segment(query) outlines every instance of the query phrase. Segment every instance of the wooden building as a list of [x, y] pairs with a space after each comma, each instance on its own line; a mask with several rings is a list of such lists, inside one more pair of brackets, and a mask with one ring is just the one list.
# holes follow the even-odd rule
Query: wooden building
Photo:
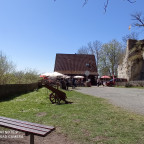
[[79, 76], [84, 76], [86, 80], [86, 75], [84, 74], [89, 74], [88, 79], [91, 79], [91, 83], [94, 84], [95, 84], [95, 76], [99, 75], [97, 73], [97, 69], [96, 64], [95, 57], [94, 55], [78, 54], [56, 54], [55, 64], [54, 71], [56, 71], [66, 75], [72, 76], [81, 75]]

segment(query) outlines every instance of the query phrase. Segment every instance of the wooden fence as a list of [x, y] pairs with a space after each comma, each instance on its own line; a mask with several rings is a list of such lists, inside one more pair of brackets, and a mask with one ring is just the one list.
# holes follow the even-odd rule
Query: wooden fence
[[38, 89], [38, 83], [34, 83], [30, 84], [12, 84], [0, 85], [0, 100], [7, 99], [7, 98], [11, 98], [16, 95], [20, 95], [21, 94], [30, 92], [36, 89]]

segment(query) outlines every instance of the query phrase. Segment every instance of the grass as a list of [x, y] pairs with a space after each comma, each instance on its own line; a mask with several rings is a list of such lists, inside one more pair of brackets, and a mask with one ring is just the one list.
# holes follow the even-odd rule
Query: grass
[[55, 126], [57, 132], [66, 134], [69, 138], [73, 140], [82, 144], [144, 144], [144, 116], [132, 113], [121, 109], [110, 104], [105, 100], [101, 98], [98, 98], [86, 95], [73, 91], [65, 91], [67, 94], [68, 100], [74, 102], [71, 104], [60, 104], [62, 105], [51, 104], [48, 98], [48, 92], [44, 87], [37, 92], [33, 92], [16, 97], [13, 99], [1, 102], [0, 107], [0, 115], [17, 119], [49, 125]]

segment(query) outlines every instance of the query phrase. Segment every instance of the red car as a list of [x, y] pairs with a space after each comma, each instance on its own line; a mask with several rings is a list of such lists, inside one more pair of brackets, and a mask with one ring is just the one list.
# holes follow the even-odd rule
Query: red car
[[106, 82], [106, 85], [109, 86], [113, 86], [117, 83], [115, 82], [127, 82], [127, 79], [119, 78], [116, 78], [112, 79], [110, 81]]

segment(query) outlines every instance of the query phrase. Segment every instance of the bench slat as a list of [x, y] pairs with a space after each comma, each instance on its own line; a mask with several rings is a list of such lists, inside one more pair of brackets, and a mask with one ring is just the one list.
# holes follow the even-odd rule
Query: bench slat
[[29, 128], [40, 131], [47, 132], [47, 130], [51, 130], [47, 128], [43, 128], [29, 125], [16, 122], [12, 122], [14, 121], [0, 119], [0, 122], [4, 122], [5, 123], [10, 124], [21, 127]]
[[23, 124], [32, 125], [30, 126], [35, 126], [43, 128], [47, 128], [52, 130], [56, 129], [54, 127], [50, 126], [43, 125], [41, 124], [33, 123], [25, 121], [18, 120], [10, 118], [2, 117], [0, 115], [0, 119], [9, 120], [13, 121], [14, 122], [18, 122]]
[[[30, 133], [37, 135], [44, 136], [48, 133], [46, 132], [36, 130], [34, 130], [27, 128], [22, 127], [10, 124], [4, 123], [5, 122], [0, 122], [0, 126], [1, 126], [14, 129], [17, 130]], [[49, 132], [52, 130], [47, 131]]]
[[28, 122], [14, 119], [3, 117], [0, 116], [0, 126], [7, 127], [5, 128], [10, 128], [16, 130], [24, 132], [31, 134], [34, 134], [40, 136], [45, 136], [54, 130], [55, 130], [55, 128], [51, 126], [47, 126], [39, 124], [33, 123]]

